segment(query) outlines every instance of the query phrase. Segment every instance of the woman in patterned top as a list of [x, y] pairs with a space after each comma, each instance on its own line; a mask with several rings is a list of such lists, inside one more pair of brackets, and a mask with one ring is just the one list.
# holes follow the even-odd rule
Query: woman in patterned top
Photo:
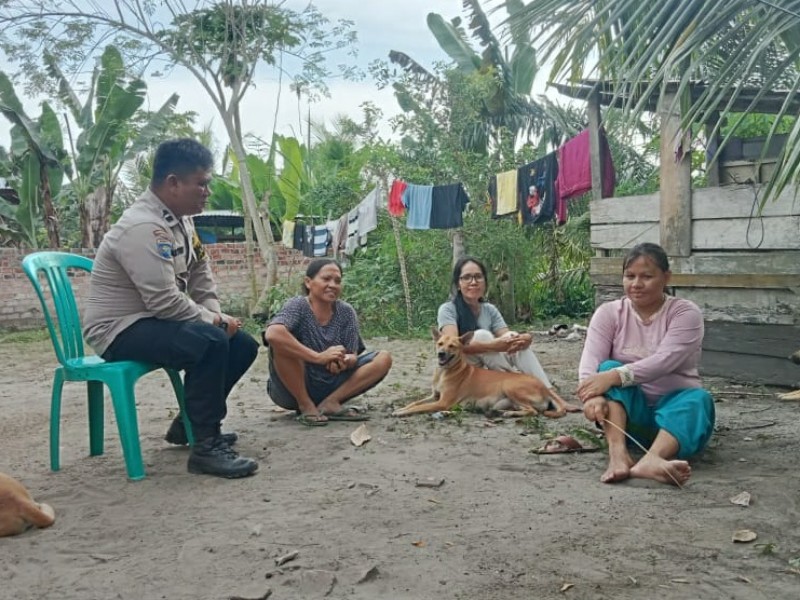
[[342, 288], [342, 269], [337, 261], [327, 258], [318, 258], [309, 263], [303, 283], [304, 295], [289, 299], [270, 322], [263, 334], [264, 343], [270, 348], [269, 375], [266, 392], [277, 405], [298, 412], [298, 421], [307, 426], [325, 425], [331, 420], [360, 421], [369, 419], [360, 408], [342, 406], [345, 402], [371, 388], [385, 377], [391, 366], [391, 355], [385, 351], [366, 352], [359, 331], [356, 313], [351, 305], [339, 299]]

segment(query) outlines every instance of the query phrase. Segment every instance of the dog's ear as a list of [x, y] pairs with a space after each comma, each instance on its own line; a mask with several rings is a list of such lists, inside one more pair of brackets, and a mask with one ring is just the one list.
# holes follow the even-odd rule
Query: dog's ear
[[430, 329], [432, 337], [435, 342], [438, 341], [438, 340], [441, 335], [441, 333], [437, 326], [431, 326], [431, 329]]
[[474, 332], [472, 331], [471, 331], [464, 334], [459, 338], [462, 345], [466, 345], [470, 342], [473, 337]]

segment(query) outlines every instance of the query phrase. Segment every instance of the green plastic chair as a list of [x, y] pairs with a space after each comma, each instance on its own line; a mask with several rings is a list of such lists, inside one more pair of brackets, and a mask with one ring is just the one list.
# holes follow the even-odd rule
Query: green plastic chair
[[[104, 429], [104, 383], [109, 388], [117, 423], [128, 476], [132, 480], [142, 480], [145, 476], [140, 444], [134, 390], [137, 379], [161, 366], [135, 361], [123, 361], [107, 362], [97, 355], [85, 355], [79, 313], [67, 269], [78, 269], [90, 272], [93, 266], [93, 260], [82, 256], [60, 252], [38, 252], [26, 256], [22, 262], [23, 269], [30, 280], [40, 301], [48, 329], [60, 366], [55, 369], [52, 393], [50, 423], [50, 461], [52, 471], [59, 471], [60, 416], [62, 388], [65, 381], [87, 381], [90, 456], [103, 455]], [[194, 442], [185, 408], [183, 384], [179, 374], [175, 369], [164, 368], [170, 379], [180, 408], [190, 445]], [[40, 273], [47, 282], [58, 322], [53, 320], [40, 279]]]

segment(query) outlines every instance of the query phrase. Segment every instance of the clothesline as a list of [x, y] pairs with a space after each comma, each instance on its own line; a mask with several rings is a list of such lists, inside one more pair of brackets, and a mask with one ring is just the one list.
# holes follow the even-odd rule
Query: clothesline
[[[324, 256], [332, 246], [334, 253], [352, 255], [356, 249], [365, 247], [368, 233], [377, 228], [377, 211], [383, 200], [390, 215], [397, 217], [406, 215], [406, 228], [414, 230], [447, 229], [463, 227], [463, 213], [470, 200], [461, 182], [444, 185], [421, 185], [394, 179], [387, 195], [378, 185], [365, 196], [357, 206], [339, 217], [324, 224], [307, 224], [285, 221], [283, 227], [283, 244], [301, 250], [308, 256]], [[591, 190], [591, 165], [589, 149], [589, 131], [585, 130], [569, 140], [558, 149], [542, 158], [494, 176], [487, 187], [493, 218], [515, 215], [521, 224], [536, 225], [555, 220], [559, 225], [567, 221], [567, 200]], [[615, 173], [605, 133], [601, 128], [600, 135], [603, 170], [603, 197], [613, 196]]]

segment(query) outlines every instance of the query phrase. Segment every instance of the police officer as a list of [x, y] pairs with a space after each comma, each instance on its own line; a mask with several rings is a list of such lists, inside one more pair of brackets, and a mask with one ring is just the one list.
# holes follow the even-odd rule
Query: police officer
[[[226, 415], [226, 399], [232, 388], [256, 358], [258, 346], [253, 338], [240, 330], [240, 320], [222, 313], [209, 263], [190, 217], [203, 211], [208, 198], [213, 158], [208, 149], [192, 139], [176, 139], [159, 144], [154, 158], [152, 179], [149, 187], [123, 215], [104, 237], [96, 254], [84, 319], [84, 336], [97, 353], [107, 360], [137, 360], [184, 370], [185, 406], [195, 439], [188, 461], [188, 471], [232, 478], [252, 475], [258, 468], [256, 460], [239, 456], [232, 447], [237, 438], [235, 433], [221, 434], [221, 423]], [[165, 439], [172, 444], [187, 444], [186, 434], [180, 415], [171, 424]]]

